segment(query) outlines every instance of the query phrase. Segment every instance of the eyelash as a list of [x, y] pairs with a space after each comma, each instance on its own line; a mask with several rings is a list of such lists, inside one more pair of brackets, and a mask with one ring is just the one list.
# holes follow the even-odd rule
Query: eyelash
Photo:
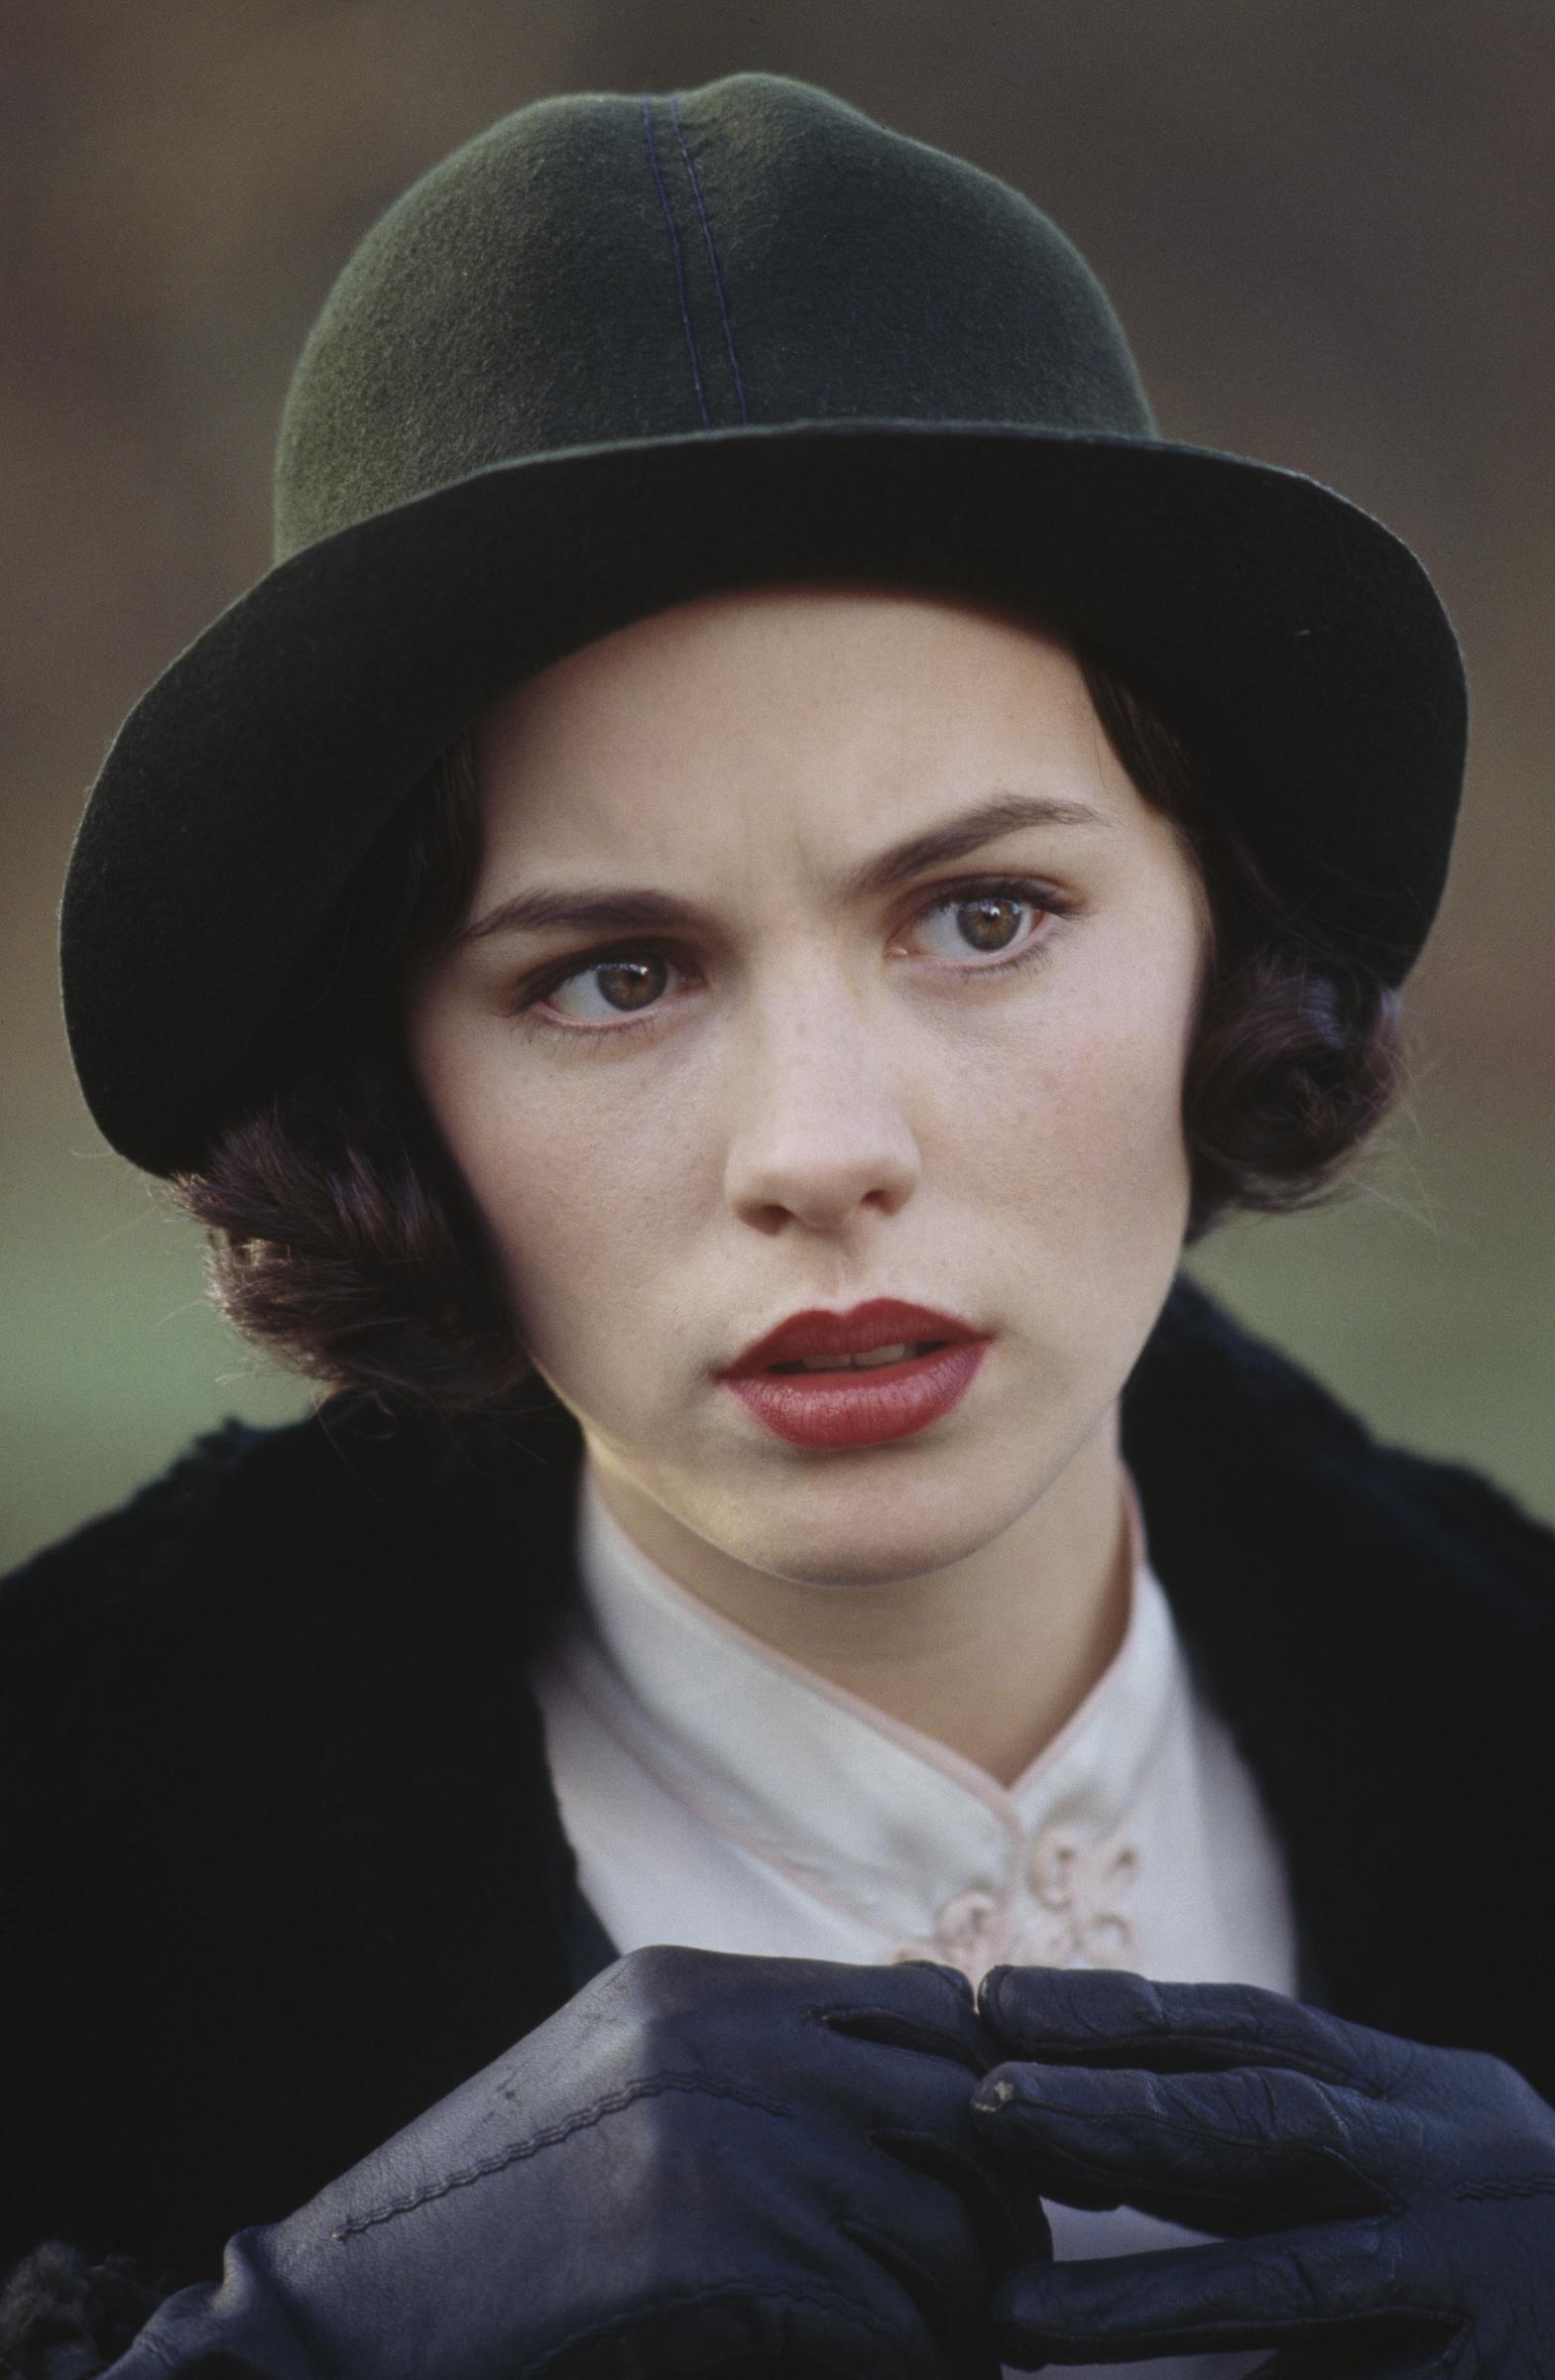
[[[661, 1000], [635, 1017], [623, 1011], [621, 1025], [577, 1024], [539, 1014], [539, 1004], [566, 983], [612, 961], [650, 956], [673, 960], [672, 950], [658, 938], [616, 943], [586, 952], [521, 986], [508, 1011], [526, 1029], [566, 1035], [581, 1043], [612, 1041], [624, 1030], [651, 1034], [662, 1020], [670, 1003]], [[937, 893], [914, 912], [910, 923], [985, 898], [1007, 898], [1056, 918], [1068, 917], [1078, 904], [1045, 885], [1019, 879], [980, 879]], [[955, 972], [979, 978], [1010, 972], [1050, 957], [1052, 935], [1036, 927], [1017, 949], [1005, 956]]]

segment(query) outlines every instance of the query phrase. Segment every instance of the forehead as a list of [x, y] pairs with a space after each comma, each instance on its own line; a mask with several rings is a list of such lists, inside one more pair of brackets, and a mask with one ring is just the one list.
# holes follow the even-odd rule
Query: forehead
[[1126, 809], [1133, 790], [1107, 746], [1070, 649], [1045, 627], [1013, 614], [913, 590], [865, 585], [750, 589], [703, 598], [648, 617], [565, 657], [493, 705], [474, 729], [484, 828], [490, 844], [544, 852], [625, 839], [644, 851], [687, 833], [769, 832], [778, 817], [798, 818], [837, 846], [911, 821], [914, 803], [939, 812], [948, 800], [986, 800], [992, 790], [1078, 791], [1101, 808]]

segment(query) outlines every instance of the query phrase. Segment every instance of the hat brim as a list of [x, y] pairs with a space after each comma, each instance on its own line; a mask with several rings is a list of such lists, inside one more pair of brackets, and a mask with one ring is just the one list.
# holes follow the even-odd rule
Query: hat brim
[[1398, 538], [1354, 504], [1304, 475], [1212, 450], [1147, 439], [985, 424], [814, 420], [573, 449], [487, 468], [299, 550], [234, 602], [165, 671], [127, 717], [93, 788], [72, 852], [60, 916], [66, 1032], [91, 1113], [110, 1143], [151, 1173], [194, 1169], [258, 1079], [280, 1017], [349, 881], [395, 808], [462, 725], [528, 674], [631, 620], [721, 587], [821, 578], [892, 579], [1046, 614], [1151, 693], [1215, 766], [1217, 789], [1287, 895], [1397, 983], [1419, 954], [1444, 889], [1466, 748], [1466, 691], [1457, 641], [1425, 570]]

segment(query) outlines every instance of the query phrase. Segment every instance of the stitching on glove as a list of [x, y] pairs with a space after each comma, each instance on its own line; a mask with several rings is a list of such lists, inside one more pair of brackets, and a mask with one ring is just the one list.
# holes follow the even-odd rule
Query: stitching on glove
[[732, 2101], [791, 2121], [791, 2111], [785, 2104], [744, 2087], [693, 2075], [665, 2075], [642, 2082], [601, 2099], [558, 2124], [353, 2219], [328, 2234], [337, 2243], [462, 2188], [468, 2187], [603, 2121], [607, 2117], [643, 2099], [668, 2091], [684, 2091]]
[[[721, 2301], [744, 2303], [766, 2300], [777, 2306], [826, 2312], [892, 2344], [903, 2344], [898, 2327], [837, 2293], [823, 2290], [799, 2291], [789, 2288], [763, 2288], [726, 2282], [660, 2300], [655, 2311], [681, 2311]], [[641, 2313], [609, 2317], [570, 2333], [534, 2362], [524, 2365], [523, 2380], [537, 2380], [574, 2347], [608, 2336], [642, 2320]], [[839, 2364], [834, 2367], [840, 2374], [851, 2369], [852, 2365]]]
[[[1451, 2325], [1442, 2355], [1429, 2366], [1409, 2369], [1408, 2380], [1434, 2380], [1434, 2375], [1453, 2371], [1469, 2325], [1465, 2318], [1440, 2307], [1391, 2300], [1377, 2320], [1385, 2323], [1402, 2317], [1416, 2318], [1431, 2334], [1441, 2334], [1444, 2323]], [[1310, 2314], [1280, 2318], [1279, 2340], [1281, 2349], [1313, 2339], [1332, 2351], [1334, 2328], [1333, 2317], [1316, 2307]], [[1222, 2352], [1221, 2340], [1225, 2336], [1227, 2348], [1235, 2349], [1245, 2338], [1248, 2317], [1243, 2313], [1194, 2321], [1194, 2338], [1210, 2343], [1201, 2351]], [[1089, 2332], [1079, 2324], [1063, 2327], [1062, 2336], [1066, 2349], [1082, 2347], [1095, 2354], [1105, 2353], [1118, 2342], [1106, 2328]], [[1042, 2316], [1020, 2315], [1005, 2324], [1006, 2334], [1042, 2326]], [[1164, 2330], [1157, 2333], [1166, 2343], [1149, 2350], [1151, 2356], [1178, 2352]], [[1139, 2352], [1136, 2343], [1132, 2351], [1136, 2358]]]
[[[968, 2071], [980, 2076], [985, 2070], [967, 2043], [930, 2025], [901, 2015], [892, 2008], [866, 2003], [849, 2002], [813, 2006], [805, 2011], [805, 2021], [817, 2023], [831, 2032], [950, 2059]], [[866, 2020], [881, 2027], [882, 2031], [852, 2034], [853, 2026]]]
[[[1181, 2044], [1183, 2062], [1180, 2066], [1162, 2061], [1163, 2035], [1147, 2029], [1130, 2035], [1113, 2033], [1078, 2046], [1072, 2034], [1021, 2034], [1019, 2051], [1011, 2053], [1011, 2061], [1092, 2066], [1098, 2071], [1140, 2065], [1162, 2073], [1211, 2073], [1256, 2066], [1264, 2055], [1256, 2041], [1205, 2035], [1185, 2036]], [[1393, 2096], [1389, 2089], [1314, 2054], [1294, 2052], [1283, 2047], [1268, 2062], [1279, 2070], [1298, 2072], [1381, 2102]], [[1221, 2063], [1206, 2066], [1199, 2062], [1205, 2054]]]
[[1451, 2184], [1448, 2195], [1457, 2200], [1494, 2200], [1555, 2194], [1555, 2176], [1533, 2176], [1524, 2178], [1501, 2179]]
[[[1023, 2101], [1012, 2106], [1004, 2121], [1020, 2122], [1059, 2158], [1068, 2172], [1091, 2179], [1112, 2194], [1111, 2203], [1123, 2203], [1117, 2161], [1088, 2154], [1078, 2147], [1045, 2142], [1039, 2118], [1043, 2103]], [[1136, 2110], [1120, 2119], [1104, 2109], [1083, 2117], [1067, 2107], [1058, 2110], [1063, 2116], [1102, 2125], [1154, 2126], [1165, 2134], [1177, 2136], [1195, 2146], [1207, 2138], [1237, 2153], [1256, 2146], [1236, 2132], [1224, 2132], [1166, 2115]], [[1397, 2216], [1407, 2212], [1407, 2202], [1381, 2184], [1338, 2146], [1324, 2140], [1291, 2135], [1280, 2145], [1303, 2152], [1324, 2167], [1337, 2167], [1356, 2180], [1373, 2200], [1382, 2202], [1374, 2210], [1380, 2215]], [[1208, 2182], [1183, 2186], [1184, 2194], [1199, 2208], [1216, 2205], [1227, 2195], [1227, 2186]], [[1257, 2195], [1238, 2185], [1238, 2198]], [[1125, 2179], [1138, 2180], [1136, 2173]]]

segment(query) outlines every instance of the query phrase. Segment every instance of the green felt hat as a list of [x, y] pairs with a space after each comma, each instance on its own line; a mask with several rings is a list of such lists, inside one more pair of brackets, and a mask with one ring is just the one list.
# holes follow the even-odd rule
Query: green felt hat
[[71, 858], [61, 912], [62, 985], [69, 1041], [89, 1108], [110, 1143], [155, 1174], [198, 1166], [215, 1133], [274, 1082], [292, 1002], [359, 865], [394, 809], [465, 723], [523, 677], [599, 636], [671, 603], [742, 583], [880, 577], [1031, 609], [1061, 624], [1153, 697], [1213, 764], [1218, 787], [1282, 891], [1396, 982], [1414, 963], [1443, 891], [1465, 758], [1466, 692], [1454, 634], [1424, 570], [1402, 543], [1362, 510], [1302, 474], [1160, 438], [1111, 303], [1083, 260], [1034, 204], [1000, 181], [798, 81], [750, 72], [670, 97], [568, 94], [512, 113], [427, 172], [367, 233], [330, 294], [297, 366], [279, 436], [275, 565], [173, 661], [124, 722], [91, 794]]

